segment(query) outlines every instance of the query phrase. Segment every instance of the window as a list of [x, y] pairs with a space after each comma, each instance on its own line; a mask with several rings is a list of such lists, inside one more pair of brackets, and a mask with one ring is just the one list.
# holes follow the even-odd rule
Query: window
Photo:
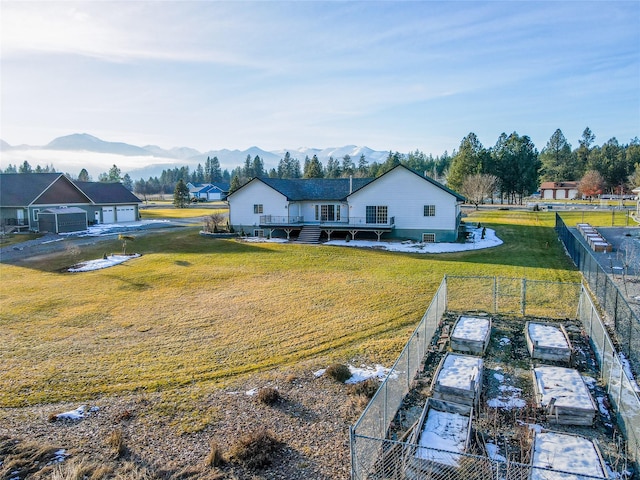
[[425, 243], [435, 243], [435, 234], [433, 233], [423, 233], [422, 236], [422, 242]]
[[315, 221], [328, 222], [340, 221], [340, 205], [330, 204], [320, 204], [315, 206]]
[[366, 223], [371, 224], [384, 224], [388, 223], [388, 206], [366, 206]]
[[264, 230], [262, 229], [254, 229], [253, 234], [254, 237], [264, 238]]
[[424, 215], [425, 217], [430, 216], [435, 216], [435, 205], [424, 205]]
[[33, 212], [33, 219], [34, 221], [38, 221], [39, 213], [39, 209], [34, 209]]
[[263, 204], [254, 204], [254, 214], [262, 214], [263, 212]]

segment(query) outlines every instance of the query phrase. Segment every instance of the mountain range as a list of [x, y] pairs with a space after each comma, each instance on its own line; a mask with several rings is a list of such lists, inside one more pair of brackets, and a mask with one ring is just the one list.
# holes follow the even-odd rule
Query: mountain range
[[246, 158], [258, 156], [262, 159], [266, 170], [276, 167], [287, 151], [302, 164], [306, 157], [312, 158], [314, 154], [325, 166], [330, 156], [340, 161], [347, 153], [356, 164], [362, 154], [369, 163], [376, 162], [381, 163], [385, 161], [388, 155], [388, 151], [377, 151], [369, 148], [351, 145], [335, 148], [302, 148], [267, 151], [255, 146], [244, 150], [233, 150], [225, 149], [202, 152], [188, 147], [176, 147], [167, 150], [155, 145], [137, 146], [121, 142], [105, 141], [86, 133], [77, 133], [56, 138], [44, 146], [35, 146], [25, 145], [13, 146], [0, 139], [3, 169], [9, 164], [21, 165], [25, 159], [33, 166], [52, 164], [57, 170], [77, 175], [79, 171], [73, 171], [80, 165], [86, 165], [79, 168], [94, 168], [94, 177], [99, 173], [108, 171], [113, 164], [117, 165], [123, 173], [128, 173], [132, 179], [146, 178], [160, 175], [163, 170], [186, 166], [194, 170], [198, 164], [204, 165], [207, 158], [217, 157], [222, 168], [231, 170], [244, 164]]

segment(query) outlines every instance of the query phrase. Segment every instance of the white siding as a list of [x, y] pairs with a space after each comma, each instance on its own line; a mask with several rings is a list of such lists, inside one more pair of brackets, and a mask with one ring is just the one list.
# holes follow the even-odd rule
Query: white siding
[[[354, 193], [349, 198], [350, 209], [349, 214], [351, 218], [358, 217], [366, 218], [366, 206], [387, 206], [389, 219], [394, 216], [396, 229], [451, 230], [456, 229], [456, 219], [458, 211], [456, 197], [416, 174], [403, 168], [396, 168]], [[424, 216], [424, 205], [435, 205], [437, 215], [429, 217]]]
[[[260, 180], [255, 179], [228, 197], [229, 206], [230, 224], [236, 226], [255, 226], [259, 225], [260, 217], [262, 215], [280, 216], [284, 217], [288, 216], [288, 202], [285, 196], [268, 186]], [[254, 207], [257, 203], [263, 205], [263, 213], [254, 213]]]

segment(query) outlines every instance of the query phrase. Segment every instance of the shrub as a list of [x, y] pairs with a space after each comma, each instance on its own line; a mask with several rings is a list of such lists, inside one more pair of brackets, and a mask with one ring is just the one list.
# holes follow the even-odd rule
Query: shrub
[[380, 383], [377, 379], [373, 378], [369, 378], [366, 380], [349, 386], [349, 393], [355, 395], [361, 395], [369, 399], [373, 397], [380, 385]]
[[261, 428], [242, 437], [231, 446], [230, 453], [231, 458], [245, 465], [246, 467], [254, 469], [262, 468], [271, 464], [273, 454], [280, 448], [281, 444], [268, 430]]
[[351, 377], [352, 375], [347, 365], [341, 364], [335, 364], [330, 365], [327, 369], [325, 373], [332, 378], [338, 382], [343, 383]]
[[107, 439], [107, 444], [114, 457], [115, 458], [119, 458], [125, 455], [126, 451], [126, 447], [124, 441], [124, 437], [123, 433], [121, 429], [117, 429], [112, 431], [109, 435]]
[[208, 455], [205, 463], [209, 466], [214, 467], [219, 467], [224, 463], [224, 459], [221, 448], [219, 446], [216, 441], [210, 441], [210, 451]]
[[268, 405], [272, 405], [278, 402], [280, 398], [280, 395], [278, 390], [274, 388], [270, 387], [261, 388], [258, 392], [257, 397], [260, 402]]

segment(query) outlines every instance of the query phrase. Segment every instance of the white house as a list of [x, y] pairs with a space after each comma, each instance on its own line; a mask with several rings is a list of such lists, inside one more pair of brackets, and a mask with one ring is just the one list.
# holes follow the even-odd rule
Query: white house
[[292, 232], [299, 232], [299, 238], [317, 242], [322, 232], [330, 239], [335, 232], [347, 232], [354, 239], [358, 234], [372, 236], [432, 242], [451, 242], [457, 239], [461, 215], [459, 209], [465, 198], [435, 181], [404, 166], [400, 165], [376, 178], [308, 179], [289, 179], [255, 178], [228, 196], [230, 223], [236, 231], [254, 235], [290, 236]]

